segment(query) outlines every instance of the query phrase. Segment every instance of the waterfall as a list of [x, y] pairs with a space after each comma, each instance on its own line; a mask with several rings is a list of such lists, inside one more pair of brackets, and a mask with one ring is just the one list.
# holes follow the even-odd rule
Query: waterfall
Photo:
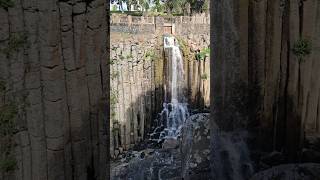
[[167, 63], [168, 67], [166, 74], [167, 80], [166, 88], [167, 86], [170, 93], [166, 95], [164, 104], [163, 105], [163, 109], [161, 113], [161, 125], [164, 126], [164, 130], [160, 138], [174, 138], [178, 136], [180, 132], [181, 127], [185, 122], [189, 115], [187, 105], [186, 98], [184, 94], [185, 86], [183, 60], [179, 46], [175, 38], [170, 36], [164, 36], [164, 48], [168, 55]]

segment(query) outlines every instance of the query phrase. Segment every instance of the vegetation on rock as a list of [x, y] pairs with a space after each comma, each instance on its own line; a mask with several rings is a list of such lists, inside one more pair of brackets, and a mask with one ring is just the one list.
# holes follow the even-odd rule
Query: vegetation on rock
[[[12, 149], [14, 145], [13, 138], [14, 135], [17, 131], [16, 126], [16, 122], [15, 120], [18, 113], [18, 108], [14, 103], [10, 101], [10, 102], [4, 104], [0, 106], [0, 144], [1, 142], [0, 151], [1, 155], [0, 160], [0, 171], [4, 173], [6, 173], [10, 171], [13, 171], [16, 167], [16, 161], [14, 157], [12, 155]], [[2, 81], [0, 81], [0, 96], [3, 96], [6, 89], [5, 83]]]
[[11, 8], [14, 7], [14, 2], [11, 0], [0, 0], [0, 7], [4, 8], [5, 9]]
[[299, 40], [295, 42], [292, 50], [293, 52], [299, 59], [301, 61], [303, 58], [311, 53], [311, 44], [309, 40], [305, 39], [299, 39]]
[[206, 56], [210, 56], [210, 48], [205, 48], [201, 50], [199, 54], [200, 60], [204, 60]]
[[208, 77], [209, 76], [205, 73], [201, 75], [201, 79], [204, 80], [206, 80]]
[[[126, 14], [139, 16], [144, 15], [149, 15], [150, 11], [154, 13], [159, 13], [159, 15], [188, 15], [205, 12], [208, 13], [209, 9], [209, 0], [164, 0], [166, 1], [160, 0], [151, 1], [149, 0], [113, 0], [112, 3], [116, 2], [120, 7], [120, 11], [117, 11], [117, 7], [115, 6], [111, 7], [113, 13], [126, 13]], [[122, 3], [128, 4], [127, 5], [128, 12], [123, 10], [124, 9]], [[132, 11], [131, 7], [132, 5], [135, 9], [139, 9], [139, 11]]]
[[17, 165], [16, 159], [13, 157], [9, 156], [9, 157], [2, 158], [0, 161], [0, 171], [3, 172], [8, 173], [6, 172], [14, 171], [16, 169]]
[[7, 47], [6, 47], [0, 51], [9, 57], [11, 56], [13, 52], [17, 52], [18, 51], [22, 48], [24, 47], [24, 46], [27, 42], [27, 34], [25, 33], [14, 33], [10, 35], [9, 41]]

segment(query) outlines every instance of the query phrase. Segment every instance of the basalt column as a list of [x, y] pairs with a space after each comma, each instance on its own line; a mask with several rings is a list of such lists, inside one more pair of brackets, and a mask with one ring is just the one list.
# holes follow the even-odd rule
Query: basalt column
[[244, 128], [253, 134], [253, 148], [265, 151], [271, 151], [275, 150], [284, 152], [290, 162], [298, 160], [305, 141], [310, 137], [317, 137], [319, 133], [319, 86], [320, 82], [319, 73], [315, 69], [320, 68], [316, 57], [319, 53], [319, 42], [320, 6], [319, 1], [315, 0], [302, 1], [298, 0], [294, 1], [285, 0], [281, 1], [273, 0], [242, 0], [238, 1], [228, 0], [216, 0], [211, 3], [212, 10], [211, 35], [212, 40], [211, 67], [211, 86], [212, 118], [216, 121], [221, 130], [227, 131]]
[[[8, 161], [7, 168], [2, 168], [1, 179], [41, 180], [46, 179], [107, 179], [107, 131], [105, 122], [107, 121], [107, 101], [105, 97], [108, 86], [108, 71], [106, 62], [107, 36], [107, 21], [106, 10], [109, 5], [103, 0], [81, 1], [67, 0], [63, 1], [53, 0], [24, 0], [20, 1], [14, 0], [12, 4], [7, 7], [0, 7], [0, 79], [4, 88], [0, 101], [1, 111], [14, 112], [1, 105], [8, 104], [18, 112], [14, 116], [15, 130], [12, 136], [15, 145], [9, 150], [7, 157], [1, 156], [1, 164]], [[8, 143], [1, 141], [1, 147], [5, 147]]]

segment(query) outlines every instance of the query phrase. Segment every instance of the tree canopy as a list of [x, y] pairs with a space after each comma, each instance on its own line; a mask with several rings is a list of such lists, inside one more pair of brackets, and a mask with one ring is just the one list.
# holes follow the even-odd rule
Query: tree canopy
[[189, 15], [199, 13], [208, 13], [209, 9], [209, 4], [210, 0], [111, 0], [111, 3], [116, 3], [120, 5], [120, 9], [123, 10], [122, 3], [126, 4], [127, 6], [128, 11], [132, 11], [131, 7], [133, 6], [136, 11], [138, 9], [143, 12], [146, 11], [162, 12], [170, 14], [180, 14]]

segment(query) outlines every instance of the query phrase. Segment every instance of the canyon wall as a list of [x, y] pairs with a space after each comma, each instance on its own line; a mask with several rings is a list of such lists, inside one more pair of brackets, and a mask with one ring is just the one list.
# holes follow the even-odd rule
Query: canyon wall
[[318, 136], [320, 119], [319, 113], [320, 87], [319, 71], [320, 65], [319, 59], [320, 49], [320, 2], [316, 0], [308, 0], [304, 1], [296, 0], [238, 0], [217, 0], [212, 3], [213, 16], [211, 24], [213, 41], [211, 59], [213, 59], [211, 66], [212, 102], [211, 111], [214, 118], [222, 130], [227, 131], [244, 128], [248, 129], [255, 135], [254, 141], [258, 148], [266, 151], [277, 150], [285, 153], [291, 161], [297, 161], [305, 142], [309, 136]]
[[[210, 77], [209, 68], [209, 57], [206, 57], [202, 60], [195, 60], [195, 51], [209, 47], [210, 42], [208, 17], [204, 16], [190, 17], [177, 17], [168, 19], [161, 17], [137, 17], [113, 15], [111, 19], [111, 30], [110, 65], [111, 69], [110, 73], [111, 81], [111, 113], [110, 130], [112, 134], [110, 141], [110, 153], [112, 157], [116, 157], [120, 153], [131, 148], [137, 143], [147, 137], [147, 133], [156, 126], [156, 120], [161, 111], [165, 96], [164, 83], [165, 85], [166, 64], [169, 58], [166, 58], [163, 47], [163, 36], [167, 31], [172, 32], [170, 27], [173, 27], [174, 35], [179, 42], [184, 59], [185, 77], [187, 84], [188, 99], [192, 107], [197, 107], [201, 109], [209, 106], [209, 81]], [[198, 18], [202, 21], [193, 21]]]
[[108, 113], [106, 95], [108, 87], [108, 70], [106, 60], [107, 56], [106, 51], [108, 44], [107, 35], [108, 31], [107, 27], [108, 19], [106, 15], [108, 4], [103, 0], [81, 1], [67, 0], [63, 1], [53, 0], [16, 0], [1, 2], [0, 13], [0, 72], [1, 90], [0, 94], [1, 146], [0, 160], [1, 168], [1, 179], [41, 180], [48, 179], [107, 179], [108, 174], [107, 167], [108, 141], [106, 123]]

